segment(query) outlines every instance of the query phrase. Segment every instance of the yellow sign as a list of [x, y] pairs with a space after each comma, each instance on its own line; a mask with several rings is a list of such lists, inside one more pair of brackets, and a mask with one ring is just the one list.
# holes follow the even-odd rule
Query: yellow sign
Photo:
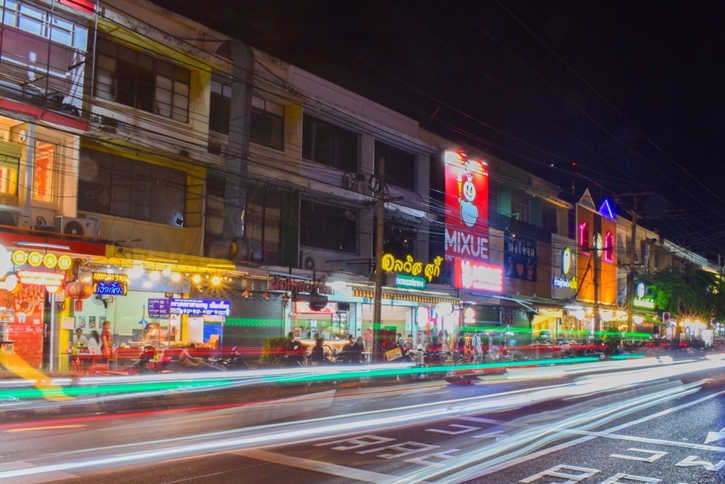
[[434, 277], [438, 277], [440, 274], [443, 257], [438, 256], [434, 258], [433, 262], [429, 263], [424, 266], [422, 262], [415, 261], [411, 255], [407, 255], [405, 261], [396, 258], [390, 254], [385, 254], [382, 258], [382, 269], [386, 272], [398, 272], [407, 273], [416, 276], [422, 274], [431, 282]]
[[94, 272], [92, 275], [93, 281], [102, 281], [111, 282], [115, 281], [120, 282], [128, 282], [128, 275], [119, 273], [118, 274], [106, 273]]
[[62, 270], [68, 270], [72, 264], [72, 259], [67, 255], [56, 256], [55, 254], [50, 253], [42, 254], [34, 251], [29, 253], [22, 250], [15, 250], [12, 255], [12, 262], [16, 265], [23, 265], [27, 264], [33, 267], [38, 267], [42, 265], [49, 269], [53, 269], [57, 267]]

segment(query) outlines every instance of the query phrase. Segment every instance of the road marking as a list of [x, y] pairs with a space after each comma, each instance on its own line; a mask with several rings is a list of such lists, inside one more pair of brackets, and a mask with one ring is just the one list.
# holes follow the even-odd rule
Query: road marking
[[[528, 454], [467, 475], [464, 480], [467, 482], [477, 478], [489, 475], [500, 471], [541, 457], [550, 455], [556, 452], [594, 440], [605, 435], [589, 435], [539, 451]], [[706, 401], [713, 399], [725, 394], [725, 389], [718, 392], [684, 404], [670, 408], [642, 418], [616, 426], [608, 430], [600, 433], [609, 435], [622, 430], [653, 420], [672, 414], [680, 410], [694, 406]]]
[[619, 473], [604, 481], [600, 484], [631, 484], [632, 481], [643, 484], [658, 484], [662, 482], [661, 479], [638, 476], [631, 475], [623, 473]]
[[230, 418], [226, 415], [222, 415], [224, 416], [216, 416], [199, 418], [183, 420], [179, 422], [180, 424], [187, 423], [202, 421], [217, 419], [224, 418], [226, 419]]
[[656, 461], [669, 453], [665, 452], [653, 451], [650, 450], [634, 448], [629, 448], [628, 451], [650, 454], [649, 457], [636, 456], [617, 454], [613, 454], [609, 457], [651, 463]]
[[78, 428], [85, 427], [85, 425], [78, 424], [74, 425], [61, 425], [51, 426], [37, 427], [21, 428], [6, 430], [6, 433], [15, 433], [35, 431], [50, 430], [63, 429]]
[[458, 430], [454, 431], [450, 430], [439, 429], [429, 428], [424, 431], [449, 435], [459, 435], [470, 432], [476, 431], [482, 429], [480, 427], [476, 427], [457, 424], [449, 424], [448, 427], [459, 428], [463, 430]]
[[335, 476], [364, 482], [379, 483], [388, 482], [392, 480], [395, 476], [322, 462], [285, 455], [278, 454], [262, 450], [250, 450], [246, 451], [231, 452], [234, 454], [262, 461]]
[[[2, 484], [38, 484], [80, 477], [78, 475], [60, 471], [56, 471], [38, 475], [2, 479]], [[5, 463], [0, 463], [0, 472], [35, 467], [37, 466], [28, 462], [16, 461], [17, 462]]]
[[708, 432], [708, 435], [704, 443], [707, 444], [724, 439], [725, 439], [725, 429], [724, 427], [721, 431], [717, 432]]

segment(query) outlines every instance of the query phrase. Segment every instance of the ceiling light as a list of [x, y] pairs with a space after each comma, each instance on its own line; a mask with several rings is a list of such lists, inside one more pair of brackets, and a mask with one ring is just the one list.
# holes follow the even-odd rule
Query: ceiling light
[[221, 279], [220, 277], [215, 275], [211, 279], [211, 284], [215, 286], [217, 286], [221, 283]]
[[201, 277], [199, 274], [195, 274], [192, 278], [192, 282], [196, 283], [194, 284], [199, 284], [201, 281]]
[[170, 276], [172, 272], [171, 269], [167, 268], [163, 270], [162, 273], [163, 276], [168, 277]]
[[149, 276], [152, 281], [156, 281], [160, 279], [161, 275], [159, 272], [160, 271], [152, 271]]
[[181, 274], [175, 272], [173, 273], [172, 273], [170, 277], [173, 282], [179, 282], [181, 279]]
[[132, 268], [128, 271], [128, 275], [130, 279], [135, 279], [142, 276], [144, 274], [144, 270], [142, 266], [138, 265]]

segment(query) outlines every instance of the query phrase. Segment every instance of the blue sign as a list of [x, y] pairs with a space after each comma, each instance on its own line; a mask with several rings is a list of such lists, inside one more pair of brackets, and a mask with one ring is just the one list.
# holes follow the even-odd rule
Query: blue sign
[[125, 282], [117, 281], [97, 281], [93, 283], [94, 294], [99, 295], [125, 296], [127, 293], [127, 285]]
[[148, 299], [148, 316], [151, 318], [168, 318], [170, 313], [169, 308], [169, 299], [163, 298], [165, 299]]
[[231, 303], [225, 300], [181, 299], [183, 298], [170, 298], [170, 313], [175, 314], [203, 315], [222, 316], [229, 316]]

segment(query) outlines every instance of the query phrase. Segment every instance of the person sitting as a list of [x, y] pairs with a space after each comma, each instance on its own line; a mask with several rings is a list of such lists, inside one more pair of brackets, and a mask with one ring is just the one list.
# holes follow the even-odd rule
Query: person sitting
[[[413, 363], [414, 362], [418, 366], [424, 366], [425, 351], [422, 344], [418, 344], [415, 348], [410, 348], [407, 353]], [[412, 347], [412, 342], [411, 345]]]
[[191, 355], [190, 349], [196, 348], [196, 344], [192, 342], [188, 348], [184, 348], [179, 355], [179, 363], [183, 366], [194, 368], [199, 368], [203, 367], [210, 366], [202, 357], [195, 357]]
[[442, 346], [439, 341], [439, 339], [437, 335], [433, 335], [430, 342], [427, 344], [425, 350], [430, 353], [443, 351], [442, 350]]
[[324, 338], [318, 337], [315, 344], [312, 349], [311, 354], [310, 360], [313, 365], [321, 365], [326, 364], [331, 362], [325, 353], [324, 348]]

